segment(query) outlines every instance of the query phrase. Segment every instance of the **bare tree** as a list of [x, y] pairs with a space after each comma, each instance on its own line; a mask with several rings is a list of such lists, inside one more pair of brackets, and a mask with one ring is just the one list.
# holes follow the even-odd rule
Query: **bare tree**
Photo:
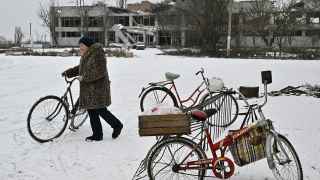
[[309, 0], [305, 2], [310, 4], [308, 5], [313, 8], [315, 8], [319, 10], [320, 10], [320, 1], [318, 0]]
[[282, 52], [284, 45], [291, 45], [293, 40], [292, 38], [299, 25], [305, 22], [305, 20], [303, 16], [302, 17], [302, 12], [299, 12], [298, 1], [296, 0], [276, 0], [274, 3], [274, 9], [275, 9], [273, 14], [274, 16], [274, 23], [275, 25], [273, 29], [277, 45], [280, 51], [280, 57]]
[[[185, 28], [192, 31], [194, 36], [196, 36], [200, 43], [200, 47], [202, 52], [214, 55], [217, 55], [218, 51], [219, 45], [222, 39], [222, 37], [226, 37], [227, 31], [227, 27], [228, 15], [227, 8], [230, 0], [177, 0], [175, 6], [170, 8], [172, 8], [171, 12], [163, 10], [159, 10], [157, 14], [159, 22], [162, 28], [166, 29]], [[169, 3], [166, 5], [161, 5], [164, 10], [166, 6], [170, 7]], [[167, 16], [170, 15], [169, 20], [167, 18], [163, 18], [160, 16]]]
[[23, 38], [24, 36], [24, 35], [22, 31], [21, 27], [15, 27], [14, 40], [15, 45], [20, 46]]
[[55, 28], [58, 23], [58, 15], [59, 15], [55, 8], [55, 4], [54, 1], [51, 1], [50, 5], [44, 5], [41, 3], [40, 3], [38, 11], [38, 16], [41, 20], [42, 21], [42, 25], [48, 28], [50, 32], [51, 37], [53, 44], [53, 46], [58, 46], [57, 34], [55, 30]]
[[255, 35], [261, 37], [262, 39], [268, 47], [272, 47], [274, 43], [277, 45], [281, 53], [285, 45], [291, 46], [293, 40], [294, 33], [297, 29], [299, 25], [305, 22], [298, 0], [254, 0], [251, 4], [251, 6], [244, 10], [246, 15], [249, 19], [245, 26], [245, 30], [251, 32]]
[[242, 30], [246, 31], [255, 36], [259, 37], [263, 40], [267, 47], [271, 47], [274, 41], [274, 36], [272, 35], [271, 28], [271, 21], [273, 10], [273, 6], [270, 0], [255, 0], [251, 2], [249, 6], [241, 10], [240, 14], [244, 16], [245, 17], [242, 17], [247, 19], [244, 26]]

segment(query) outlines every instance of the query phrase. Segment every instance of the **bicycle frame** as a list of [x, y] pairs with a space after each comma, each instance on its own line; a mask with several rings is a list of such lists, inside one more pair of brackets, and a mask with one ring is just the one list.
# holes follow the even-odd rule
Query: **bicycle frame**
[[[71, 81], [67, 80], [66, 76], [65, 79], [65, 80], [68, 85], [64, 94], [61, 98], [63, 102], [64, 102], [67, 107], [68, 111], [69, 114], [70, 112], [73, 108], [75, 108], [74, 103], [74, 102], [72, 94], [71, 87], [73, 83], [76, 79], [77, 78], [72, 79]], [[45, 118], [50, 121], [56, 117], [58, 115], [62, 108], [62, 104], [58, 104], [55, 108], [53, 112], [49, 115]], [[70, 105], [68, 99], [68, 95], [70, 96], [71, 108], [70, 110]]]
[[177, 98], [178, 102], [179, 102], [181, 107], [186, 108], [187, 108], [184, 104], [191, 101], [193, 103], [188, 107], [192, 107], [196, 105], [197, 101], [198, 101], [200, 96], [206, 89], [206, 88], [201, 89], [205, 82], [202, 82], [192, 93], [188, 98], [184, 99], [183, 100], [178, 92], [175, 84], [173, 80], [170, 84], [172, 85], [168, 88], [171, 92], [173, 92]]
[[[248, 133], [251, 129], [251, 127], [245, 127], [245, 124], [249, 122], [251, 118], [252, 121], [261, 120], [267, 121], [261, 108], [266, 104], [267, 100], [267, 85], [265, 84], [265, 101], [260, 105], [255, 104], [251, 106], [240, 92], [237, 93], [243, 98], [243, 100], [248, 106], [248, 110], [244, 118], [241, 126], [238, 132], [231, 134], [227, 135], [226, 137], [219, 141], [215, 143], [213, 143], [209, 130], [209, 126], [214, 126], [209, 122], [207, 120], [203, 121], [204, 132], [204, 136], [197, 144], [189, 154], [187, 154], [185, 158], [175, 168], [175, 170], [180, 171], [178, 170], [185, 171], [189, 169], [210, 169], [214, 170], [217, 160], [222, 159], [230, 160], [224, 156], [227, 148], [231, 145], [236, 141], [241, 138]], [[206, 138], [211, 152], [212, 158], [205, 159], [201, 159], [196, 161], [185, 162], [186, 160], [196, 148], [201, 147], [201, 145]], [[267, 136], [266, 145], [267, 148], [266, 151], [270, 151], [271, 145], [271, 138], [275, 138], [276, 141], [279, 134], [273, 128], [273, 126], [271, 126]], [[270, 161], [270, 157], [269, 156], [268, 163], [270, 169], [274, 168], [274, 163]], [[287, 159], [284, 163], [288, 163], [286, 162], [290, 160], [288, 155], [284, 150], [284, 153]], [[220, 151], [220, 157], [216, 154], [219, 149]], [[281, 143], [279, 148], [283, 149], [283, 145], [282, 147]], [[256, 111], [258, 112], [258, 117], [256, 112]]]
[[[176, 165], [175, 170], [178, 171], [182, 171], [198, 169], [210, 169], [215, 173], [214, 171], [217, 167], [218, 160], [225, 160], [229, 162], [231, 167], [230, 168], [230, 176], [233, 174], [234, 170], [234, 165], [232, 160], [224, 156], [227, 149], [230, 146], [236, 141], [246, 135], [251, 129], [251, 127], [242, 127], [238, 132], [231, 134], [227, 135], [226, 137], [219, 141], [215, 143], [214, 143], [212, 139], [211, 134], [209, 131], [209, 126], [212, 126], [212, 124], [206, 120], [204, 121], [203, 122], [204, 132], [204, 136], [197, 144], [190, 153], [186, 155], [186, 157], [182, 160], [180, 164]], [[196, 160], [198, 161], [193, 161], [185, 162], [195, 149], [201, 147], [201, 145], [206, 139], [209, 146], [211, 154], [211, 158]], [[261, 109], [261, 106], [256, 106], [249, 108], [249, 109], [247, 113], [252, 113], [256, 111], [254, 110], [258, 110], [259, 114], [261, 113], [261, 117], [264, 117], [263, 113]], [[244, 122], [249, 120], [251, 116], [247, 115], [244, 119]], [[219, 157], [217, 153], [220, 149], [220, 155]]]
[[[151, 87], [157, 86], [164, 87], [171, 91], [174, 95], [178, 101], [180, 107], [181, 107], [184, 109], [190, 108], [194, 107], [197, 103], [201, 95], [206, 89], [209, 93], [208, 85], [209, 85], [208, 79], [204, 76], [204, 71], [202, 68], [200, 71], [196, 73], [197, 76], [200, 72], [203, 80], [199, 86], [192, 92], [190, 96], [185, 99], [182, 99], [179, 93], [175, 84], [174, 80], [164, 81], [157, 82], [153, 83], [149, 83], [149, 87], [145, 88], [143, 88], [141, 93], [140, 93], [139, 97], [142, 95], [145, 90]], [[185, 106], [184, 104], [191, 101], [193, 103], [189, 106]], [[160, 102], [164, 101], [164, 100], [167, 96], [166, 94], [161, 100]]]
[[[68, 85], [64, 94], [64, 95], [60, 98], [64, 101], [68, 108], [69, 112], [74, 108], [75, 108], [75, 105], [71, 89], [71, 87], [75, 80], [77, 80], [77, 78], [73, 78], [73, 79], [69, 81], [65, 76], [65, 80]], [[68, 94], [70, 99], [71, 105], [71, 110], [70, 107], [69, 100], [68, 98]]]

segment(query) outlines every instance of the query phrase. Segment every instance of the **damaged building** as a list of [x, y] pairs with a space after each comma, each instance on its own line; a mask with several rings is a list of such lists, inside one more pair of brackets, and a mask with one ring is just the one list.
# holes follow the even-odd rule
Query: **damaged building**
[[[164, 9], [147, 1], [134, 4], [128, 4], [126, 8], [109, 7], [102, 3], [90, 6], [84, 6], [80, 7], [74, 6], [67, 6], [51, 7], [51, 20], [54, 25], [54, 34], [56, 41], [52, 41], [54, 45], [63, 46], [78, 46], [78, 40], [82, 35], [87, 34], [95, 39], [96, 41], [108, 46], [113, 43], [120, 43], [126, 46], [132, 46], [138, 42], [142, 42], [147, 46], [154, 46], [158, 45], [163, 46], [188, 47], [200, 45], [199, 37], [200, 35], [195, 33], [190, 26], [184, 22], [184, 16], [176, 12], [177, 3]], [[245, 26], [250, 22], [250, 18], [242, 10], [249, 7], [252, 1], [233, 2], [232, 15], [232, 26], [231, 47], [266, 47], [265, 42], [255, 34], [248, 30]], [[316, 7], [307, 7], [308, 11], [301, 12], [301, 16], [305, 18], [305, 23], [300, 25], [291, 32], [293, 41], [289, 46], [298, 47], [320, 47], [320, 10]], [[227, 33], [221, 40], [221, 46], [225, 47]], [[308, 0], [304, 0], [302, 5], [304, 9], [309, 5]], [[272, 18], [267, 20], [272, 26], [274, 22]], [[166, 21], [165, 27], [160, 21]], [[160, 11], [163, 16], [158, 16]], [[182, 0], [175, 0], [177, 2]]]

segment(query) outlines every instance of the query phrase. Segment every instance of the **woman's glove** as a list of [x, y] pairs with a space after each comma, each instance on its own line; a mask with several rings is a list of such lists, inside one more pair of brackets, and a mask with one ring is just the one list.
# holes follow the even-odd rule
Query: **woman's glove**
[[71, 68], [66, 70], [61, 74], [63, 77], [71, 78], [75, 76], [77, 76], [72, 74], [72, 69]]
[[61, 73], [62, 78], [63, 77], [67, 76], [67, 75], [66, 71], [65, 71]]

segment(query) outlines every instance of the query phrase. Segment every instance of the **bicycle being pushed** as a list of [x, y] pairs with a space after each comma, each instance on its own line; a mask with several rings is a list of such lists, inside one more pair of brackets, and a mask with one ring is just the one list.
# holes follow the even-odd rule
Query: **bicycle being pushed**
[[[246, 102], [248, 110], [242, 123], [240, 129], [233, 131], [229, 131], [228, 135], [214, 144], [208, 127], [215, 126], [208, 121], [209, 117], [218, 111], [214, 109], [203, 111], [195, 111], [189, 112], [193, 119], [203, 123], [205, 136], [200, 142], [195, 142], [187, 138], [181, 136], [169, 137], [156, 144], [152, 149], [150, 156], [148, 157], [147, 172], [150, 180], [185, 179], [198, 179], [202, 180], [206, 177], [214, 177], [222, 179], [230, 178], [235, 173], [235, 164], [242, 166], [249, 164], [263, 158], [267, 158], [267, 162], [269, 167], [272, 171], [277, 180], [303, 180], [303, 172], [299, 158], [294, 148], [288, 139], [274, 129], [272, 121], [266, 118], [263, 113], [262, 108], [267, 102], [267, 84], [272, 82], [270, 70], [262, 72], [262, 81], [264, 85], [264, 95], [265, 101], [261, 104], [249, 104], [246, 100], [244, 93], [238, 92], [240, 97]], [[201, 141], [207, 141], [212, 157], [208, 158], [201, 145]], [[211, 170], [214, 176], [206, 176], [207, 170]], [[227, 151], [230, 151], [233, 157], [233, 160], [226, 155]], [[245, 92], [246, 88], [242, 88], [242, 92]], [[255, 117], [254, 123], [250, 122]]]
[[59, 137], [65, 130], [70, 119], [69, 129], [73, 131], [77, 130], [85, 121], [88, 117], [87, 111], [84, 109], [79, 109], [78, 101], [75, 102], [72, 94], [71, 87], [78, 78], [73, 78], [69, 79], [66, 77], [64, 77], [67, 85], [66, 91], [61, 98], [57, 96], [53, 95], [49, 95], [41, 98], [34, 103], [31, 108], [28, 115], [27, 120], [27, 125], [28, 131], [32, 138], [37, 141], [41, 143], [47, 142]]

